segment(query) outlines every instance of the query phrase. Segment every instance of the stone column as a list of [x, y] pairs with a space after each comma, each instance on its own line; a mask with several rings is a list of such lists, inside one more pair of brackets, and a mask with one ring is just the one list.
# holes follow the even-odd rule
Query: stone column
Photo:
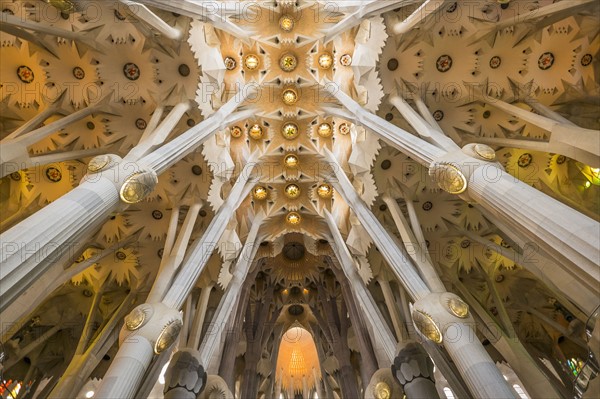
[[100, 399], [133, 398], [137, 390], [139, 383], [143, 378], [154, 355], [169, 349], [176, 340], [182, 325], [182, 320], [179, 312], [160, 303], [155, 304], [143, 304], [137, 307], [126, 317], [124, 326], [120, 335], [121, 344], [118, 352], [105, 375], [95, 397]]
[[353, 259], [330, 212], [325, 209], [324, 217], [328, 225], [334, 244], [332, 247], [339, 262], [339, 264], [347, 279], [352, 282], [350, 289], [356, 301], [360, 308], [371, 337], [373, 343], [373, 347], [380, 366], [387, 365], [392, 363], [396, 353], [397, 342], [394, 337], [374, 301], [367, 288], [358, 273]]
[[[487, 165], [481, 165], [472, 172], [468, 181], [467, 192], [470, 198], [502, 220], [508, 228], [513, 229], [531, 239], [533, 243], [556, 260], [558, 265], [593, 292], [598, 292], [598, 285], [600, 281], [600, 255], [598, 251], [600, 244], [600, 228], [596, 221], [553, 199], [495, 167]], [[556, 281], [551, 270], [545, 268], [545, 275], [559, 288], [563, 282]]]
[[186, 132], [136, 162], [124, 162], [116, 155], [105, 155], [94, 158], [88, 167], [89, 172], [78, 187], [0, 235], [1, 248], [0, 257], [0, 312], [7, 306], [54, 262], [80, 243], [86, 235], [92, 234], [110, 214], [118, 209], [120, 197], [125, 206], [142, 201], [154, 188], [157, 182], [157, 176], [201, 144], [218, 129], [234, 121], [247, 118], [253, 111], [249, 110], [233, 113], [241, 101], [254, 92], [255, 87], [243, 91], [244, 96], [235, 96], [217, 112]]
[[[478, 97], [484, 102], [489, 105], [537, 126], [551, 133], [549, 141], [550, 149], [554, 152], [567, 156], [589, 165], [597, 167], [600, 166], [599, 155], [600, 157], [600, 131], [582, 128], [571, 123], [562, 121], [557, 118], [551, 118], [531, 112], [517, 106], [495, 98], [491, 98], [487, 96]], [[517, 144], [519, 140], [515, 140]]]
[[[597, 222], [544, 194], [504, 172], [499, 164], [494, 163], [495, 155], [490, 146], [470, 144], [459, 150], [448, 152], [410, 134], [364, 109], [355, 101], [346, 94], [331, 87], [330, 91], [350, 112], [345, 111], [339, 108], [325, 107], [330, 114], [348, 118], [364, 125], [404, 153], [423, 165], [430, 168], [430, 173], [442, 188], [470, 202], [475, 202], [504, 225], [503, 229], [515, 230], [534, 241], [543, 251], [559, 260], [562, 265], [580, 279], [583, 284], [593, 285], [592, 291], [597, 293], [597, 286], [600, 281], [599, 255], [597, 249], [600, 245], [600, 230]], [[346, 193], [353, 199], [347, 200], [350, 206], [357, 201], [361, 202], [356, 194]], [[368, 230], [376, 219], [367, 215], [363, 218], [370, 221], [363, 226]], [[542, 10], [555, 6], [562, 6], [558, 3], [541, 9]]]
[[126, 0], [118, 0], [126, 6], [127, 12], [139, 19], [147, 23], [154, 28], [164, 36], [175, 41], [181, 41], [183, 38], [183, 30], [173, 27], [168, 24], [157, 15], [145, 6], [137, 2]]
[[[416, 300], [414, 308], [420, 310], [412, 313], [413, 322], [422, 335], [439, 344], [443, 341], [446, 349], [456, 364], [473, 394], [480, 398], [514, 398], [514, 394], [481, 344], [475, 337], [474, 324], [468, 312], [468, 306], [454, 294], [446, 293], [432, 293], [405, 255], [368, 207], [359, 197], [346, 175], [331, 152], [325, 149], [329, 162], [333, 165], [336, 181], [334, 185], [340, 194], [355, 213], [385, 259], [392, 268], [410, 295]], [[442, 300], [452, 299], [458, 310], [453, 314]], [[441, 327], [434, 329], [428, 321], [434, 315], [439, 321]], [[454, 333], [451, 338], [444, 341], [448, 331]], [[454, 330], [447, 330], [454, 325]], [[462, 320], [463, 317], [470, 320]], [[460, 313], [461, 317], [455, 316]]]
[[[131, 339], [124, 340], [117, 354], [122, 359], [118, 362], [113, 361], [99, 389], [103, 396], [95, 396], [108, 399], [121, 398], [132, 398], [136, 391], [143, 376], [153, 357], [151, 350], [149, 354], [144, 350], [148, 348], [154, 348], [154, 353], [159, 354], [168, 349], [177, 338], [183, 324], [181, 317], [178, 311], [191, 291], [214, 249], [217, 242], [227, 225], [227, 221], [235, 211], [241, 202], [248, 194], [252, 186], [248, 182], [255, 164], [250, 162], [241, 174], [226, 200], [219, 209], [209, 225], [201, 239], [196, 240], [190, 249], [187, 257], [161, 303], [148, 304], [140, 305], [127, 316], [122, 335], [132, 335]], [[136, 343], [141, 352], [139, 357], [130, 355], [131, 347]], [[126, 371], [130, 368], [135, 369], [139, 367], [144, 368], [144, 373], [131, 375]], [[145, 346], [137, 343], [146, 339], [151, 344]]]

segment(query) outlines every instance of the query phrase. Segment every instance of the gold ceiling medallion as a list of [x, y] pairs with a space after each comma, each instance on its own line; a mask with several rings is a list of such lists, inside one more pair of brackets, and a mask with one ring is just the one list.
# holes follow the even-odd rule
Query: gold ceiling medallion
[[110, 163], [111, 159], [109, 155], [100, 155], [95, 157], [89, 162], [88, 167], [88, 171], [92, 173], [95, 173], [100, 171], [103, 169]]
[[279, 25], [282, 30], [286, 32], [288, 32], [292, 31], [295, 25], [295, 21], [294, 20], [291, 16], [287, 15], [283, 15], [279, 20]]
[[328, 123], [321, 123], [318, 127], [317, 132], [320, 136], [324, 138], [328, 138], [331, 137], [332, 133], [332, 126]]
[[135, 172], [126, 179], [120, 190], [120, 197], [123, 202], [130, 204], [138, 203], [144, 200], [154, 189], [158, 181], [156, 174], [152, 171]]
[[155, 344], [154, 349], [155, 354], [159, 354], [170, 347], [177, 339], [182, 327], [182, 320], [176, 319], [171, 321], [164, 327], [159, 336]]
[[282, 127], [281, 134], [282, 132], [283, 137], [289, 140], [295, 139], [298, 135], [299, 134], [299, 130], [298, 125], [292, 122], [286, 122]]
[[489, 146], [484, 144], [476, 144], [473, 148], [474, 152], [481, 158], [484, 160], [491, 161], [495, 160], [496, 156], [496, 154], [494, 150]]
[[281, 57], [280, 62], [280, 67], [283, 71], [287, 72], [291, 72], [295, 70], [298, 64], [297, 58], [292, 54], [286, 54]]
[[284, 163], [286, 167], [291, 168], [295, 168], [298, 166], [299, 162], [299, 161], [298, 157], [294, 154], [287, 154], [284, 158]]
[[301, 222], [301, 216], [296, 212], [290, 212], [286, 217], [286, 222], [290, 224], [291, 225], [299, 225]]
[[288, 88], [290, 89], [285, 89], [282, 94], [282, 100], [286, 105], [291, 106], [295, 104], [298, 100], [298, 94], [295, 89]]
[[256, 186], [253, 190], [252, 194], [254, 199], [257, 200], [264, 200], [268, 197], [268, 193], [267, 189], [263, 186]]
[[319, 56], [318, 61], [319, 67], [326, 70], [331, 68], [333, 64], [333, 57], [328, 53], [324, 53]]
[[142, 304], [130, 312], [125, 318], [125, 327], [130, 331], [134, 331], [142, 327], [148, 319], [152, 316], [153, 312], [152, 307], [146, 304]]
[[258, 124], [254, 124], [249, 128], [248, 133], [251, 138], [255, 140], [260, 140], [263, 136], [263, 131], [262, 127]]
[[445, 191], [451, 194], [460, 194], [467, 190], [467, 179], [458, 167], [452, 164], [446, 163], [437, 163], [430, 170], [430, 174], [441, 188]]
[[232, 137], [237, 138], [241, 137], [243, 133], [243, 131], [239, 126], [235, 126], [231, 128], [230, 133]]
[[415, 327], [420, 331], [423, 336], [434, 342], [439, 344], [443, 342], [443, 337], [441, 332], [439, 328], [433, 320], [429, 315], [416, 309], [412, 311], [412, 316]]
[[328, 199], [332, 198], [333, 192], [333, 188], [328, 184], [324, 183], [320, 185], [319, 185], [317, 189], [317, 192], [318, 196], [324, 199]]
[[285, 195], [290, 199], [295, 199], [299, 197], [301, 193], [301, 189], [298, 185], [291, 183], [293, 184], [288, 184], [285, 188]]
[[249, 70], [254, 70], [258, 68], [260, 64], [259, 58], [255, 55], [253, 54], [249, 54], [251, 55], [247, 55], [244, 59], [244, 66]]
[[447, 306], [450, 313], [459, 318], [467, 318], [469, 314], [469, 306], [463, 301], [457, 298], [452, 298], [447, 299]]

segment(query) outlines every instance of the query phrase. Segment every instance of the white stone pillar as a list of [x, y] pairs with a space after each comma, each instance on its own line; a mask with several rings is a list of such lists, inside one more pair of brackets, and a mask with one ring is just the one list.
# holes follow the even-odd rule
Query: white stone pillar
[[386, 204], [399, 231], [407, 252], [411, 257], [418, 268], [423, 278], [427, 283], [433, 292], [445, 292], [446, 290], [433, 265], [424, 253], [415, 236], [411, 230], [395, 199], [384, 193], [383, 199]]
[[[481, 206], [492, 213], [505, 223], [509, 227], [532, 239], [532, 244], [538, 246], [552, 257], [558, 260], [557, 264], [593, 292], [597, 292], [600, 281], [600, 226], [596, 221], [568, 207], [509, 175], [497, 168], [484, 165], [474, 170], [468, 182], [468, 195]], [[559, 288], [563, 282], [553, 280], [552, 271], [544, 267], [545, 274]]]
[[[402, 6], [405, 0], [389, 0], [385, 1], [375, 0], [363, 0], [356, 10], [347, 14], [344, 18], [331, 27], [324, 31], [323, 42], [326, 43], [333, 39], [342, 32], [346, 32], [363, 22], [367, 17], [381, 14], [393, 10]], [[340, 11], [343, 12], [344, 2], [340, 2], [339, 4], [336, 4], [336, 11]]]
[[[122, 335], [131, 334], [131, 339], [125, 340], [119, 350], [118, 354], [122, 352], [128, 354], [131, 349], [130, 342], [142, 337], [151, 343], [155, 353], [159, 354], [168, 349], [177, 338], [183, 324], [181, 316], [177, 309], [181, 308], [203, 270], [227, 224], [228, 220], [251, 189], [252, 185], [248, 181], [254, 166], [252, 157], [232, 189], [226, 201], [219, 209], [201, 238], [195, 241], [189, 250], [187, 257], [161, 303], [145, 304], [139, 306], [126, 317]], [[135, 368], [143, 366], [145, 371], [152, 360], [152, 356], [147, 356], [145, 351], [140, 358], [128, 356], [121, 362], [112, 364], [106, 374], [111, 377], [110, 384], [105, 377], [101, 386], [102, 398], [130, 398], [136, 392], [142, 377], [128, 375], [124, 370], [135, 364]], [[161, 334], [164, 338], [162, 347], [160, 338]]]
[[[447, 151], [458, 149], [458, 145], [455, 143], [440, 130], [429, 123], [414, 110], [404, 99], [397, 95], [389, 97], [389, 101], [400, 113], [406, 120], [417, 132], [423, 139], [436, 146]], [[417, 101], [423, 107], [424, 105], [419, 98]]]
[[58, 259], [86, 236], [98, 228], [110, 213], [118, 209], [120, 196], [126, 205], [143, 200], [153, 189], [157, 182], [157, 176], [196, 148], [218, 129], [231, 122], [246, 118], [254, 111], [250, 110], [232, 113], [246, 97], [254, 92], [255, 88], [243, 90], [243, 95], [235, 96], [217, 112], [183, 134], [136, 162], [123, 162], [118, 156], [98, 156], [92, 161], [94, 169], [88, 167], [89, 173], [78, 187], [0, 235], [1, 246], [0, 257], [0, 311], [10, 304], [21, 291], [26, 289], [36, 277], [43, 273], [50, 263]]
[[211, 292], [214, 285], [210, 284], [202, 289], [198, 303], [196, 306], [196, 312], [195, 316], [193, 320], [192, 330], [188, 341], [189, 345], [188, 346], [192, 348], [198, 348], [200, 345], [201, 335], [203, 327], [206, 314], [207, 307]]
[[[430, 168], [430, 174], [437, 177], [438, 184], [444, 184], [446, 191], [452, 192], [471, 202], [475, 202], [498, 219], [504, 225], [503, 229], [512, 229], [529, 238], [545, 252], [565, 263], [563, 266], [581, 279], [582, 284], [594, 285], [593, 291], [597, 292], [597, 285], [600, 280], [599, 255], [597, 250], [600, 246], [600, 229], [598, 223], [590, 218], [551, 198], [504, 172], [499, 164], [491, 162], [495, 159], [492, 148], [470, 144], [461, 151], [446, 152], [402, 130], [363, 109], [357, 102], [341, 91], [328, 86], [328, 90], [351, 112], [332, 107], [325, 107], [329, 113], [351, 119], [366, 126], [384, 139], [419, 163]], [[356, 194], [347, 189], [349, 197], [357, 198], [348, 201], [349, 205], [362, 202]], [[367, 231], [378, 222], [373, 216], [373, 223], [362, 222]], [[333, 156], [333, 163], [337, 162]]]
[[142, 304], [135, 308], [125, 319], [125, 323], [120, 335], [120, 348], [104, 377], [95, 397], [101, 399], [118, 399], [133, 398], [141, 381], [146, 373], [147, 369], [155, 354], [159, 354], [169, 349], [176, 340], [182, 326], [182, 320], [179, 312], [162, 304]]
[[[582, 128], [571, 123], [567, 123], [559, 120], [534, 113], [504, 101], [486, 96], [478, 96], [483, 101], [493, 107], [515, 116], [522, 120], [535, 125], [550, 132], [549, 146], [552, 151], [569, 157], [575, 159], [588, 165], [596, 167], [600, 166], [600, 131]], [[518, 146], [518, 140], [515, 140]]]
[[[415, 307], [419, 312], [412, 311], [413, 322], [422, 335], [439, 344], [443, 343], [472, 392], [479, 398], [514, 398], [513, 393], [492, 360], [476, 337], [473, 329], [474, 323], [468, 312], [463, 315], [465, 303], [452, 293], [432, 293], [398, 246], [371, 211], [359, 197], [346, 175], [331, 152], [325, 149], [328, 160], [331, 164], [337, 181], [334, 185], [338, 191], [357, 216], [384, 258], [394, 271], [415, 302]], [[449, 302], [450, 298], [456, 304], [458, 317], [450, 311]], [[433, 317], [434, 325], [426, 322]], [[449, 337], [447, 331], [456, 334]], [[462, 317], [471, 318], [463, 321]]]
[[472, 393], [478, 398], [516, 398], [514, 393], [491, 358], [479, 341], [475, 332], [475, 323], [468, 310], [468, 306], [457, 295], [450, 293], [433, 293], [413, 303], [412, 315], [415, 326], [422, 336], [438, 344], [442, 344], [459, 369]]
[[329, 178], [336, 189], [354, 212], [373, 241], [398, 278], [413, 298], [420, 298], [425, 296], [430, 292], [429, 288], [415, 269], [409, 257], [396, 243], [392, 237], [383, 227], [379, 221], [364, 202], [359, 196], [333, 154], [328, 149], [324, 149], [328, 160], [332, 166], [335, 175]]
[[324, 218], [328, 225], [334, 244], [332, 248], [342, 270], [350, 282], [350, 288], [352, 293], [364, 316], [364, 320], [369, 332], [372, 342], [373, 349], [380, 366], [391, 364], [396, 354], [396, 350], [397, 342], [386, 323], [379, 309], [376, 305], [366, 286], [358, 274], [355, 263], [344, 241], [332, 215], [328, 210], [324, 210]]
[[211, 326], [205, 335], [201, 346], [199, 350], [200, 354], [201, 364], [210, 372], [215, 366], [218, 372], [218, 366], [224, 342], [224, 334], [232, 313], [237, 307], [240, 291], [245, 280], [259, 248], [258, 231], [265, 217], [262, 213], [256, 215], [249, 232], [242, 250], [237, 260], [234, 270], [232, 278], [227, 287], [226, 291], [219, 304], [214, 317], [212, 319]]

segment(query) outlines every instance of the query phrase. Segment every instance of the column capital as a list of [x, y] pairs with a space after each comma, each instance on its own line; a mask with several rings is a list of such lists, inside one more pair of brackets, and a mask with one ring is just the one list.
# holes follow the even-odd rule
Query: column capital
[[429, 173], [433, 180], [445, 191], [451, 194], [459, 195], [466, 201], [473, 202], [472, 198], [468, 195], [467, 190], [470, 181], [474, 171], [483, 166], [504, 170], [500, 163], [495, 162], [496, 155], [494, 150], [490, 147], [484, 144], [468, 144], [461, 149], [450, 151], [443, 155], [433, 160], [429, 167]]
[[141, 336], [148, 340], [152, 346], [155, 354], [159, 354], [170, 347], [176, 340], [183, 326], [181, 313], [161, 303], [150, 304], [146, 303], [138, 306], [131, 311], [125, 318], [125, 322], [119, 336], [119, 341], [120, 345], [127, 341], [136, 339]]
[[454, 340], [462, 337], [456, 337], [456, 334], [463, 334], [466, 330], [461, 326], [466, 325], [474, 326], [475, 322], [469, 311], [469, 306], [459, 297], [455, 293], [446, 292], [442, 293], [432, 293], [415, 302], [412, 311], [412, 318], [416, 329], [426, 338], [440, 345], [446, 339]]
[[156, 172], [149, 166], [139, 161], [129, 161], [123, 160], [120, 156], [112, 154], [104, 154], [95, 157], [88, 163], [88, 172], [85, 176], [82, 181], [94, 182], [100, 179], [108, 179], [114, 184], [118, 191], [122, 203], [127, 205], [140, 202], [146, 198], [154, 189], [159, 181]]

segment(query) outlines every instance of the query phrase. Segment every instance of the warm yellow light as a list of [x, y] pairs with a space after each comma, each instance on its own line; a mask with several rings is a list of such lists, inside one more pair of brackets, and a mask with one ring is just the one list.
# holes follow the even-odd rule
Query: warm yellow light
[[318, 186], [317, 190], [318, 196], [324, 199], [329, 199], [332, 197], [333, 193], [333, 189], [330, 185], [326, 184], [322, 184]]
[[298, 213], [294, 212], [290, 212], [287, 216], [286, 219], [287, 223], [291, 224], [292, 225], [297, 225], [301, 223], [301, 217]]
[[591, 184], [591, 183], [590, 181], [586, 181], [584, 184], [585, 188], [590, 188]]
[[600, 168], [590, 168], [590, 170], [594, 178], [600, 178]]
[[457, 317], [461, 318], [465, 318], [468, 317], [469, 311], [469, 307], [466, 303], [459, 299], [455, 298], [450, 298], [447, 303], [449, 309], [451, 313]]
[[328, 53], [324, 53], [319, 56], [318, 63], [321, 69], [329, 69], [332, 67], [333, 63], [333, 57]]
[[291, 168], [295, 168], [298, 166], [299, 162], [299, 161], [298, 157], [294, 154], [287, 154], [284, 158], [284, 163], [286, 167]]
[[321, 123], [318, 127], [317, 132], [321, 137], [326, 138], [330, 137], [332, 133], [332, 126], [328, 123]]
[[294, 105], [298, 100], [298, 95], [296, 91], [292, 89], [287, 89], [283, 91], [282, 96], [282, 101], [287, 105]]
[[282, 130], [281, 132], [282, 134], [286, 139], [291, 140], [297, 137], [299, 133], [299, 130], [298, 125], [292, 122], [287, 122], [282, 126]]
[[279, 25], [282, 30], [288, 32], [292, 31], [294, 27], [295, 23], [294, 19], [290, 16], [288, 15], [284, 15], [280, 18], [279, 23]]
[[298, 185], [291, 183], [293, 184], [288, 184], [285, 189], [285, 193], [287, 197], [291, 199], [295, 199], [299, 197], [301, 193], [300, 187]]
[[256, 186], [253, 190], [253, 198], [256, 200], [263, 200], [267, 198], [268, 192], [266, 188], [262, 186]]
[[245, 67], [249, 70], [253, 70], [257, 69], [260, 63], [259, 59], [256, 55], [250, 54], [251, 55], [247, 55], [244, 59], [244, 63]]
[[258, 124], [255, 124], [250, 127], [248, 132], [250, 137], [256, 140], [261, 139], [263, 135], [263, 131], [262, 127]]
[[241, 136], [243, 133], [242, 129], [238, 126], [235, 126], [231, 128], [230, 133], [232, 137], [237, 138], [241, 137]]
[[388, 384], [382, 381], [378, 383], [377, 383], [375, 387], [375, 398], [378, 399], [387, 399], [391, 398], [391, 392], [390, 388]]
[[298, 65], [297, 58], [292, 54], [286, 54], [280, 58], [280, 67], [283, 71], [287, 72], [291, 72], [296, 69], [297, 65]]

